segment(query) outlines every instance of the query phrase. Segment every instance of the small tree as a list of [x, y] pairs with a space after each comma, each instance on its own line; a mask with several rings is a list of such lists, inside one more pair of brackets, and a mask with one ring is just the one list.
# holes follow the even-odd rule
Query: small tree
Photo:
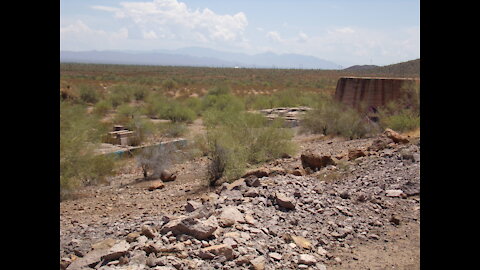
[[208, 165], [209, 185], [214, 187], [216, 183], [223, 175], [224, 174], [228, 156], [227, 155], [227, 149], [226, 149], [219, 144], [215, 142], [210, 152], [210, 162]]

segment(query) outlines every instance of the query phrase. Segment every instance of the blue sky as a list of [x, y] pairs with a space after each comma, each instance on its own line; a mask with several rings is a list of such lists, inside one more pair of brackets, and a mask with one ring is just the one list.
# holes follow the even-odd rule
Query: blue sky
[[193, 46], [211, 48], [226, 51], [254, 54], [268, 51], [278, 53], [294, 53], [310, 55], [346, 66], [361, 64], [386, 65], [420, 58], [420, 0], [316, 0], [263, 0], [224, 1], [218, 0], [121, 0], [60, 0], [60, 49], [76, 51], [97, 50], [128, 50], [145, 51], [159, 49], [174, 49]]

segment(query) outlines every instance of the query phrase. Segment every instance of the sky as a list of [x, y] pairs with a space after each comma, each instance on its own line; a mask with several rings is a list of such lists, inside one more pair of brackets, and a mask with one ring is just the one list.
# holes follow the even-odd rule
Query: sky
[[291, 53], [314, 56], [346, 67], [353, 65], [387, 65], [420, 58], [420, 0], [240, 0], [236, 1], [212, 0], [60, 0], [60, 50], [81, 51], [102, 50], [121, 50], [146, 51], [192, 47], [202, 47], [225, 51], [252, 54], [271, 52], [280, 54]]

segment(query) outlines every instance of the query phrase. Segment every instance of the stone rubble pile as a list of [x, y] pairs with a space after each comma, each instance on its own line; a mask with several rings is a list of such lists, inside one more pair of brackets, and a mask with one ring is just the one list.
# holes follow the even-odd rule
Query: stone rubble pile
[[272, 170], [251, 172], [233, 183], [225, 183], [214, 193], [209, 194], [204, 200], [188, 201], [183, 212], [173, 215], [165, 215], [138, 225], [133, 231], [115, 234], [88, 247], [81, 248], [80, 239], [72, 247], [61, 259], [61, 269], [75, 270], [80, 269], [121, 269], [125, 270], [154, 269], [158, 270], [175, 269], [327, 269], [330, 264], [341, 264], [342, 258], [335, 256], [337, 249], [355, 249], [354, 240], [369, 241], [390, 241], [384, 231], [389, 226], [401, 226], [405, 222], [418, 222], [419, 214], [410, 210], [419, 207], [420, 181], [419, 145], [406, 143], [402, 140], [397, 140], [400, 144], [392, 143], [390, 138], [383, 136], [366, 149], [353, 149], [346, 159], [349, 165], [344, 177], [331, 181], [320, 181], [324, 175], [339, 170], [335, 161], [330, 158], [316, 159], [313, 153], [303, 153], [302, 165], [310, 174], [298, 175], [290, 173], [271, 174]]

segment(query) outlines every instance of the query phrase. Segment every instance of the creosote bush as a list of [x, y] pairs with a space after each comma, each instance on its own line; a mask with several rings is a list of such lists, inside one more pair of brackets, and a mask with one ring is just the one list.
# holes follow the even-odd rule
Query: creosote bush
[[107, 176], [113, 174], [115, 169], [115, 163], [112, 157], [101, 155], [95, 155], [93, 150], [100, 141], [102, 133], [106, 132], [106, 127], [101, 124], [96, 117], [86, 114], [86, 108], [81, 105], [76, 105], [62, 101], [60, 103], [60, 195], [62, 200], [68, 198], [77, 188], [87, 184], [95, 184], [103, 182]]
[[317, 134], [341, 136], [350, 139], [361, 138], [372, 132], [376, 132], [375, 126], [374, 126], [363, 116], [355, 110], [335, 101], [330, 97], [324, 96], [323, 100], [317, 104], [314, 110], [307, 112], [301, 121], [301, 128], [302, 132], [306, 132], [306, 131]]
[[254, 165], [262, 163], [272, 159], [279, 158], [285, 154], [294, 155], [296, 148], [291, 140], [293, 136], [292, 130], [283, 127], [283, 122], [279, 120], [271, 122], [261, 115], [244, 112], [239, 113], [230, 111], [223, 112], [216, 110], [211, 110], [207, 116], [207, 134], [206, 138], [208, 149], [208, 155], [211, 161], [209, 173], [210, 173], [210, 183], [215, 184], [217, 180], [223, 177], [228, 181], [234, 180], [243, 174], [248, 165]]
[[145, 103], [143, 107], [143, 113], [148, 116], [152, 118], [168, 119], [174, 122], [181, 122], [190, 123], [194, 121], [198, 115], [193, 109], [192, 109], [184, 102], [163, 96], [160, 94], [152, 94], [145, 99]]
[[395, 101], [390, 102], [384, 107], [379, 109], [379, 113], [380, 125], [383, 129], [390, 128], [399, 132], [402, 132], [414, 130], [420, 127], [420, 101], [419, 97], [420, 90], [419, 85], [411, 83], [409, 84], [405, 84], [401, 90], [402, 94], [400, 99]]
[[97, 88], [91, 85], [83, 84], [78, 86], [79, 90], [78, 89], [80, 99], [84, 102], [90, 104], [94, 104], [98, 102], [100, 98], [100, 96]]

